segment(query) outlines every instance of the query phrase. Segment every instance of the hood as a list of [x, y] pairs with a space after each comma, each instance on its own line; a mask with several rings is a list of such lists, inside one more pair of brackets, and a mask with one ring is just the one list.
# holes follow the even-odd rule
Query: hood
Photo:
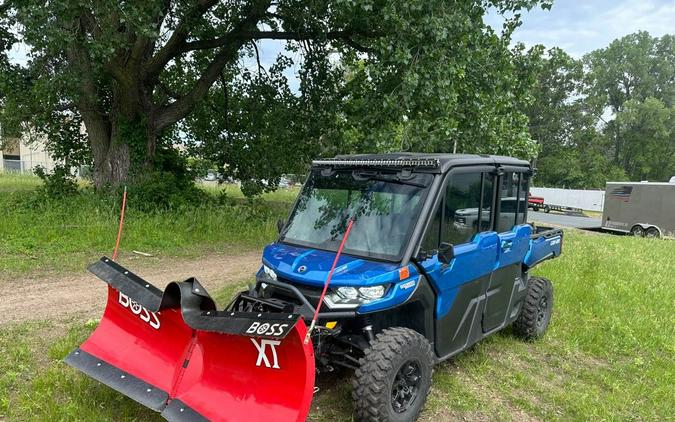
[[[263, 263], [275, 271], [278, 277], [290, 281], [312, 286], [323, 287], [337, 253], [279, 243], [267, 245], [263, 252]], [[331, 281], [331, 286], [351, 286], [358, 287], [390, 283], [399, 281], [399, 271], [400, 265], [396, 263], [375, 261], [349, 255], [343, 253], [340, 257]]]

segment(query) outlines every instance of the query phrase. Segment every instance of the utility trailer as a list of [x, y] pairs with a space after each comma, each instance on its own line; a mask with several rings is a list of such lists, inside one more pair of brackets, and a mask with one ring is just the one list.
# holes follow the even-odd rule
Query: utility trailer
[[538, 196], [533, 196], [528, 194], [528, 208], [529, 208], [536, 212], [542, 209], [545, 213], [549, 213], [552, 211], [560, 212], [567, 215], [582, 216], [583, 214], [583, 210], [579, 208], [572, 207], [560, 205], [550, 204], [546, 203], [544, 197]]
[[530, 208], [535, 212], [539, 210], [539, 208], [543, 208], [545, 202], [544, 197], [538, 196], [534, 196], [528, 193], [528, 208]]
[[163, 291], [106, 257], [91, 265], [89, 270], [108, 285], [108, 301], [103, 318], [93, 334], [67, 357], [65, 362], [116, 390], [157, 411], [168, 420], [298, 422], [307, 418], [314, 392], [315, 377], [341, 368], [353, 371], [354, 420], [370, 422], [405, 422], [415, 420], [422, 410], [430, 388], [433, 365], [454, 356], [496, 332], [512, 325], [514, 334], [528, 341], [543, 336], [549, 324], [553, 305], [552, 282], [531, 272], [533, 267], [562, 253], [563, 232], [558, 229], [542, 230], [526, 224], [528, 183], [533, 171], [527, 161], [498, 156], [400, 153], [396, 154], [344, 156], [315, 161], [287, 221], [281, 223], [279, 237], [264, 249], [255, 285], [238, 295], [224, 308], [218, 309], [204, 287], [194, 278], [169, 284]]
[[602, 229], [619, 232], [628, 233], [635, 236], [658, 237], [675, 235], [675, 183], [633, 182], [607, 182], [606, 187], [602, 221]]

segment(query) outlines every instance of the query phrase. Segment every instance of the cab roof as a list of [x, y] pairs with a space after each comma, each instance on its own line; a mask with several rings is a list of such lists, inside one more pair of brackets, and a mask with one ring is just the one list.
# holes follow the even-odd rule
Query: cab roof
[[415, 171], [421, 171], [433, 173], [446, 173], [451, 167], [477, 165], [495, 165], [525, 167], [530, 168], [529, 162], [511, 157], [494, 155], [463, 154], [398, 152], [400, 153], [370, 154], [338, 155], [333, 158], [312, 161], [313, 167], [364, 167], [387, 168], [415, 168]]

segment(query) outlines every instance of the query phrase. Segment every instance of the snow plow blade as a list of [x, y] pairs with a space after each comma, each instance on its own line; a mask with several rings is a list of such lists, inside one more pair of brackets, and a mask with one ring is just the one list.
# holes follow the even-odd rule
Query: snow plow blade
[[108, 285], [108, 301], [101, 323], [85, 342], [66, 357], [65, 362], [106, 385], [159, 412], [168, 420], [257, 421], [305, 421], [313, 395], [315, 367], [312, 344], [303, 342], [307, 329], [299, 314], [216, 311], [214, 302], [196, 279], [170, 283], [164, 292], [105, 257], [88, 268]]

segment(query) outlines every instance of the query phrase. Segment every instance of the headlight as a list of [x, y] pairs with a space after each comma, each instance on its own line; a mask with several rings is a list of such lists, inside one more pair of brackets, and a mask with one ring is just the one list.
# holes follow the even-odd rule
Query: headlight
[[356, 288], [350, 287], [339, 287], [337, 290], [338, 295], [345, 299], [352, 300], [357, 299], [359, 293]]
[[327, 295], [325, 300], [329, 307], [333, 309], [344, 309], [355, 308], [362, 304], [367, 303], [382, 298], [387, 290], [385, 285], [380, 285], [376, 286], [373, 286], [357, 288], [351, 287], [339, 287]]
[[277, 274], [272, 269], [267, 266], [263, 264], [263, 272], [271, 279], [275, 281], [277, 280]]
[[381, 298], [384, 294], [386, 289], [382, 284], [377, 286], [367, 287], [362, 287], [358, 289], [360, 295], [364, 298], [368, 300], [375, 300]]

